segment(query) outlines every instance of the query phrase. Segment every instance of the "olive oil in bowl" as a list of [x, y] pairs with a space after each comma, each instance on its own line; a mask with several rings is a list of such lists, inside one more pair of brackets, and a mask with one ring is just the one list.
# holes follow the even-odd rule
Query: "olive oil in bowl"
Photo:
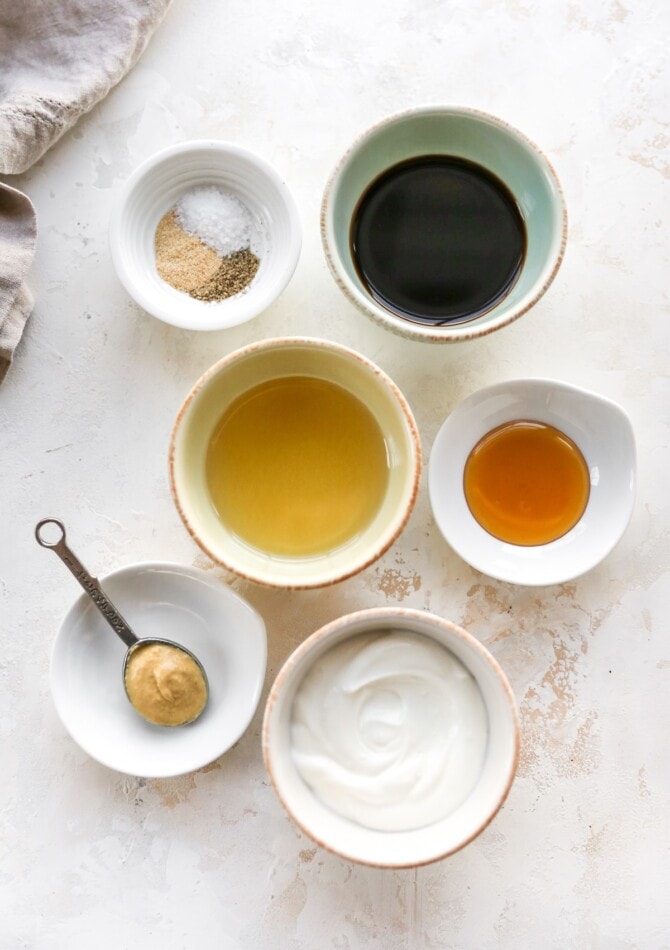
[[219, 518], [231, 533], [250, 546], [273, 556], [296, 558], [315, 557], [338, 548], [360, 535], [371, 523], [381, 507], [388, 486], [389, 468], [385, 438], [375, 416], [356, 396], [335, 383], [311, 376], [287, 376], [265, 381], [243, 393], [225, 411], [214, 430], [207, 449], [205, 475], [210, 498]]

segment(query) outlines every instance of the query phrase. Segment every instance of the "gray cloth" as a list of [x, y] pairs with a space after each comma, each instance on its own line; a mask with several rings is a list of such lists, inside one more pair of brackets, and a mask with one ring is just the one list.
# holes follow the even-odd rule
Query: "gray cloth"
[[[104, 97], [138, 59], [171, 0], [0, 0], [0, 174], [18, 174], [28, 169], [82, 115]], [[4, 376], [32, 307], [32, 297], [23, 282], [34, 252], [36, 226], [34, 210], [28, 198], [7, 185], [0, 184], [0, 381]]]
[[25, 323], [32, 309], [33, 299], [24, 282], [33, 258], [36, 238], [36, 217], [31, 201], [19, 191], [0, 182], [0, 384], [4, 378], [13, 356], [14, 351], [21, 337]]

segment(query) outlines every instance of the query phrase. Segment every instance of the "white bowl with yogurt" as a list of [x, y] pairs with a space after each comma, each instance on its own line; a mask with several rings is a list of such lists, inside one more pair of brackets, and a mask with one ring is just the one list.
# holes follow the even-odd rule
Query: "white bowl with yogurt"
[[267, 701], [263, 730], [263, 748], [266, 767], [279, 799], [298, 826], [318, 844], [347, 859], [369, 865], [393, 868], [417, 866], [444, 858], [466, 845], [487, 826], [504, 802], [513, 781], [519, 754], [518, 716], [513, 693], [499, 664], [475, 638], [453, 623], [425, 612], [395, 608], [378, 608], [343, 616], [317, 631], [295, 650], [278, 674]]

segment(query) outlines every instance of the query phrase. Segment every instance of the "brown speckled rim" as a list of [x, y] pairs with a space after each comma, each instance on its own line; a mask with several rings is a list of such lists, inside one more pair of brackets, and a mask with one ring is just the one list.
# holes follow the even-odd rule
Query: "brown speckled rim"
[[[373, 125], [357, 137], [344, 154], [328, 179], [321, 205], [320, 224], [322, 244], [328, 266], [340, 290], [359, 310], [378, 324], [402, 336], [416, 341], [446, 343], [461, 342], [485, 336], [513, 322], [531, 309], [543, 296], [553, 281], [564, 258], [567, 241], [568, 216], [564, 193], [554, 167], [542, 150], [522, 132], [498, 117], [481, 110], [459, 106], [426, 105], [399, 112], [386, 117]], [[478, 325], [466, 323], [437, 329], [405, 321], [379, 306], [353, 286], [340, 267], [338, 257], [328, 240], [327, 227], [334, 188], [353, 155], [382, 128], [418, 116], [432, 115], [440, 116], [469, 116], [500, 128], [532, 152], [545, 167], [554, 185], [561, 222], [561, 238], [550, 273], [525, 304], [514, 309], [506, 317]]]
[[[391, 378], [373, 362], [351, 348], [322, 339], [309, 337], [277, 337], [256, 342], [243, 347], [222, 358], [203, 374], [189, 392], [179, 411], [171, 432], [168, 459], [170, 489], [177, 510], [190, 536], [206, 555], [216, 563], [246, 580], [276, 589], [303, 590], [326, 587], [348, 579], [366, 568], [383, 555], [403, 531], [414, 508], [418, 494], [422, 468], [422, 450], [418, 428], [407, 400]], [[181, 503], [175, 475], [176, 440], [182, 422], [193, 401], [212, 379], [231, 365], [262, 351], [287, 347], [309, 347], [334, 353], [353, 359], [376, 377], [395, 399], [405, 420], [411, 448], [409, 462], [413, 470], [411, 491], [405, 506], [381, 537], [374, 553], [362, 560], [353, 562], [348, 569], [312, 582], [291, 581], [279, 582], [248, 570], [231, 560], [227, 560], [209, 546], [200, 535], [197, 526], [190, 521]]]
[[[499, 812], [509, 793], [517, 770], [520, 752], [520, 725], [516, 699], [502, 667], [482, 643], [460, 626], [431, 613], [413, 609], [388, 607], [366, 609], [342, 616], [323, 626], [305, 640], [292, 652], [279, 671], [271, 688], [265, 706], [262, 731], [262, 748], [265, 767], [275, 792], [285, 811], [303, 833], [324, 849], [347, 860], [360, 864], [387, 869], [404, 869], [425, 866], [441, 860], [459, 851], [481, 834]], [[486, 661], [494, 672], [508, 702], [513, 726], [513, 749], [503, 789], [494, 807], [482, 819], [478, 826], [454, 847], [440, 851], [426, 860], [382, 863], [361, 859], [321, 839], [293, 813], [284, 798], [273, 769], [273, 713], [277, 699], [290, 683], [301, 663], [324, 640], [333, 639], [333, 646], [347, 637], [338, 635], [350, 628], [352, 637], [365, 632], [364, 624], [369, 623], [370, 632], [380, 630], [380, 624], [386, 624], [390, 627], [401, 627], [408, 622], [419, 619], [466, 643], [470, 649]], [[409, 624], [407, 630], [414, 630]]]

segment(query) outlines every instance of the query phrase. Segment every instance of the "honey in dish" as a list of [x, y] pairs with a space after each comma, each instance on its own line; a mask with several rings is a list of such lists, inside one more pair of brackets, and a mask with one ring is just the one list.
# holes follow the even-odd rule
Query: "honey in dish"
[[213, 506], [228, 529], [248, 544], [272, 555], [294, 557], [314, 556], [336, 548], [356, 537], [372, 522], [385, 496], [389, 474], [386, 444], [380, 426], [370, 410], [354, 395], [330, 381], [304, 376], [292, 376], [265, 381], [241, 395], [224, 413], [209, 443], [206, 460], [206, 479]]
[[590, 480], [588, 467], [580, 450], [570, 438], [554, 427], [537, 421], [515, 420], [493, 429], [480, 440], [469, 455], [464, 469], [464, 489], [467, 502], [474, 517], [485, 530], [502, 541], [525, 546], [546, 544], [564, 535], [579, 521], [587, 505], [590, 489]]

